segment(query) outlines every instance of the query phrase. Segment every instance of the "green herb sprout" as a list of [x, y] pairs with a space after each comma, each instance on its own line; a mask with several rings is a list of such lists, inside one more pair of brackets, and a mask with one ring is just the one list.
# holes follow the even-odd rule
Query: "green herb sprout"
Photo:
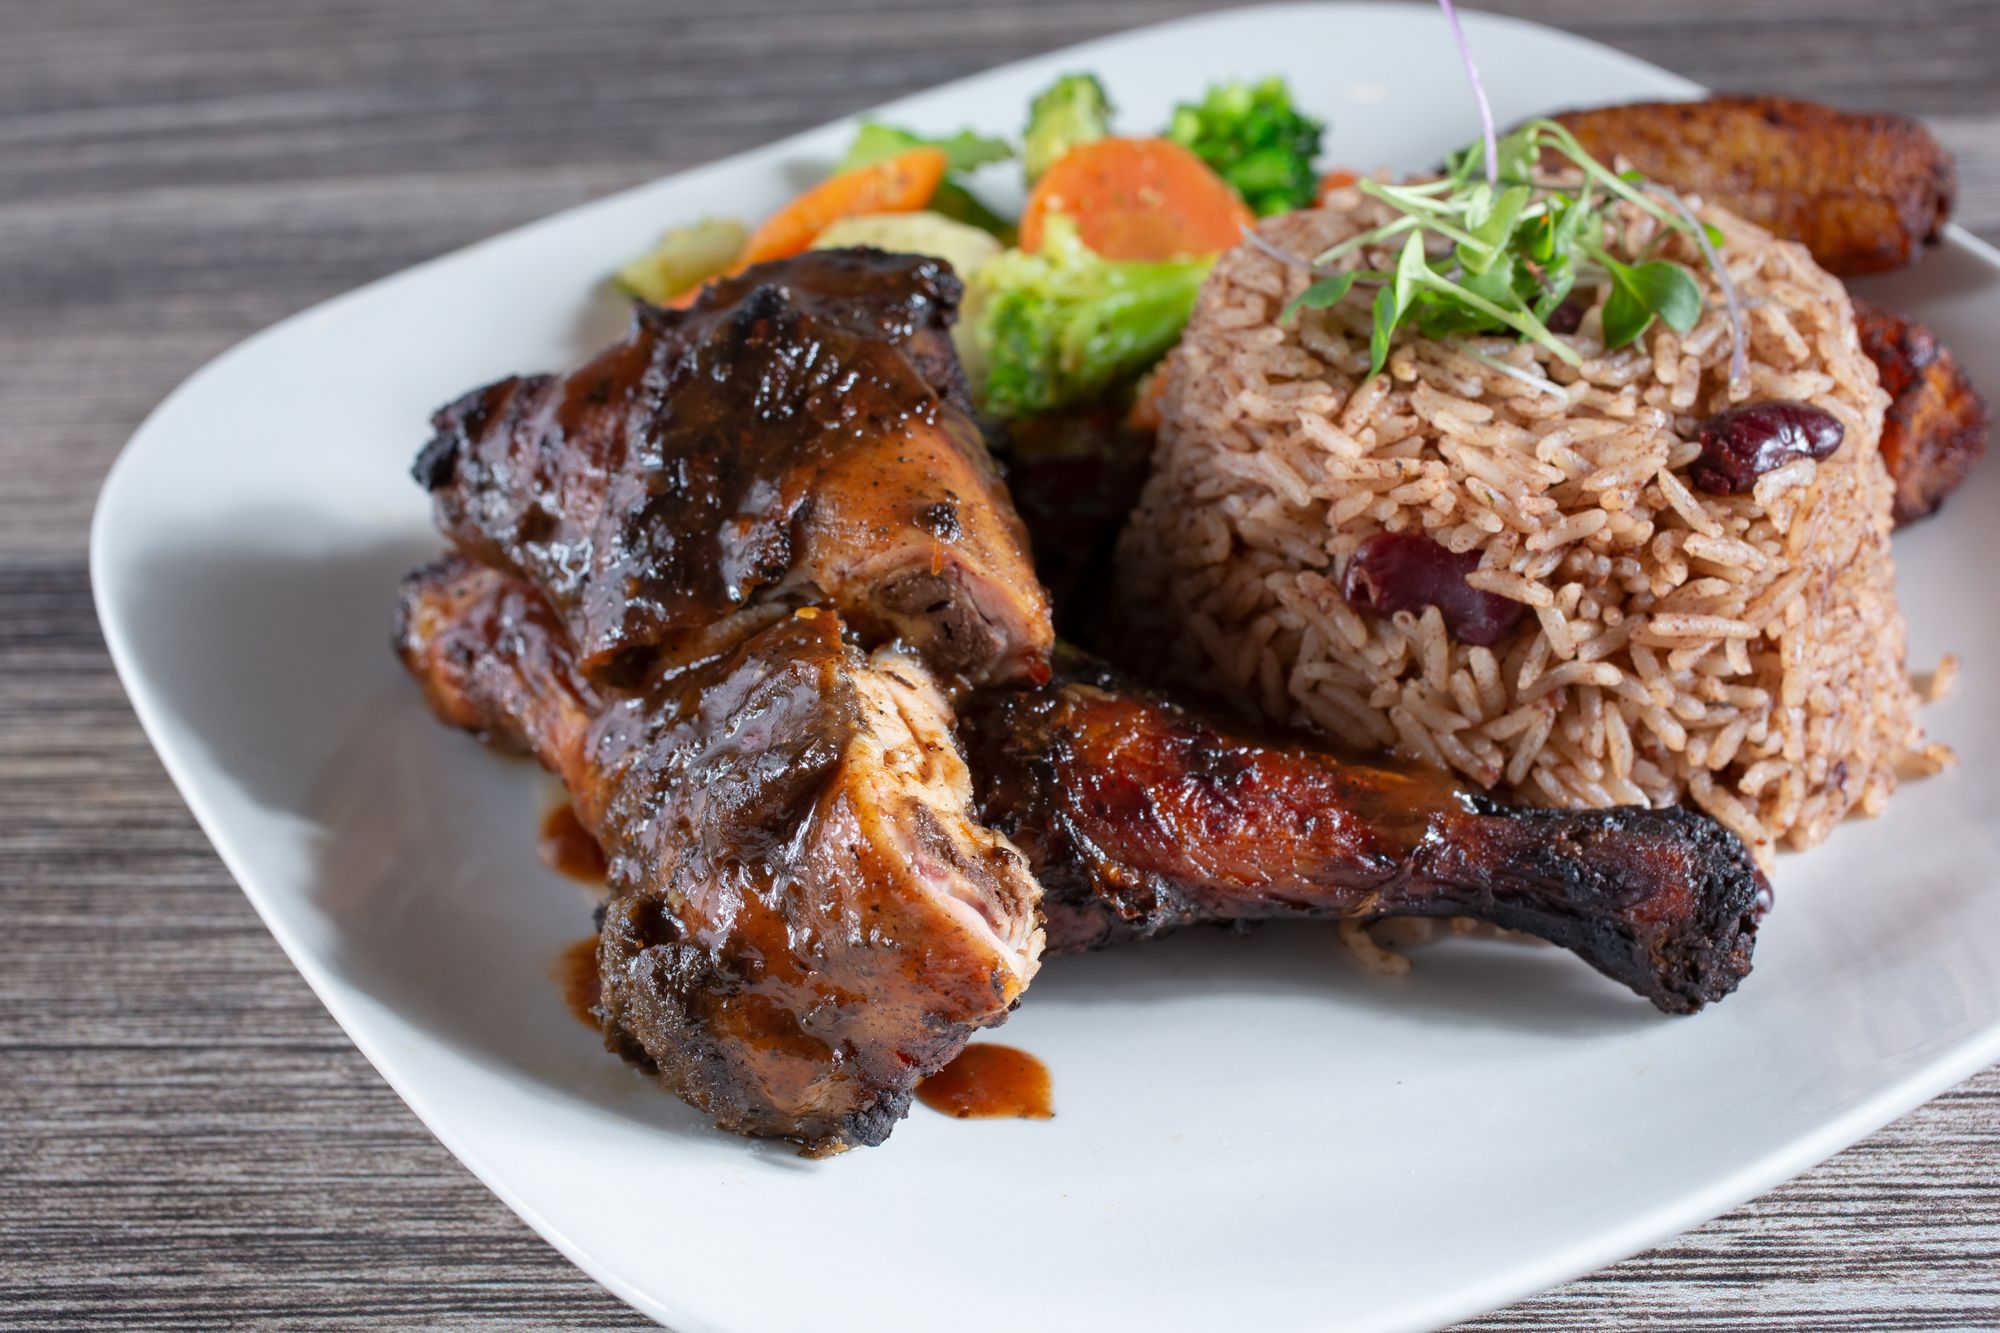
[[[1449, 157], [1443, 177], [1411, 185], [1387, 185], [1363, 179], [1358, 188], [1394, 208], [1400, 217], [1335, 245], [1310, 261], [1315, 269], [1358, 250], [1406, 236], [1393, 271], [1360, 270], [1324, 276], [1288, 305], [1281, 318], [1288, 319], [1298, 309], [1331, 307], [1358, 283], [1375, 285], [1371, 373], [1380, 372], [1394, 331], [1408, 324], [1432, 339], [1461, 334], [1508, 332], [1544, 348], [1569, 365], [1581, 364], [1580, 353], [1546, 324], [1580, 279], [1611, 283], [1603, 314], [1604, 343], [1608, 350], [1631, 344], [1658, 318], [1682, 333], [1692, 328], [1703, 310], [1700, 288], [1692, 274], [1678, 262], [1641, 256], [1624, 262], [1606, 250], [1613, 206], [1629, 203], [1650, 215], [1668, 231], [1690, 235], [1718, 271], [1720, 234], [1698, 222], [1681, 205], [1670, 209], [1649, 196], [1638, 177], [1614, 173], [1585, 151], [1566, 128], [1550, 120], [1533, 120], [1491, 145], [1496, 169], [1490, 182], [1485, 173], [1487, 143], [1475, 143]], [[1581, 182], [1557, 184], [1542, 171], [1544, 157], [1551, 154], [1580, 170]]]

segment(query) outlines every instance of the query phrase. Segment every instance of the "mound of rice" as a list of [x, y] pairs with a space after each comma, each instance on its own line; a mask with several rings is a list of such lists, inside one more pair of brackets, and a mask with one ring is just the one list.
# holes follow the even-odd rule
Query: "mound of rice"
[[[1718, 209], [1706, 208], [1746, 314], [1748, 384], [1730, 392], [1731, 335], [1723, 299], [1696, 246], [1676, 236], [1660, 252], [1686, 264], [1703, 283], [1704, 316], [1685, 336], [1658, 323], [1633, 345], [1606, 355], [1601, 344], [1601, 292], [1571, 340], [1586, 359], [1580, 370], [1511, 337], [1442, 343], [1400, 332], [1384, 374], [1368, 378], [1371, 289], [1278, 325], [1280, 308], [1310, 280], [1306, 270], [1246, 244], [1220, 260], [1167, 367], [1156, 468], [1120, 546], [1123, 602], [1158, 617], [1140, 629], [1178, 675], [1240, 699], [1270, 720], [1314, 725], [1357, 744], [1395, 748], [1542, 805], [1589, 806], [1693, 800], [1758, 851], [1816, 843], [1852, 808], [1879, 810], [1902, 772], [1942, 762], [1917, 729], [1889, 547], [1891, 484], [1877, 454], [1886, 396], [1858, 343], [1848, 296], [1804, 251]], [[1482, 553], [1469, 583], [1529, 608], [1512, 635], [1489, 649], [1454, 641], [1437, 609], [1379, 617], [1355, 611], [1341, 597], [1344, 563], [1364, 539], [1383, 530], [1424, 534], [1453, 551]], [[1770, 399], [1806, 400], [1844, 423], [1844, 444], [1825, 462], [1800, 459], [1762, 477], [1749, 495], [1705, 495], [1685, 481], [1704, 419], [1727, 406]], [[1316, 210], [1269, 220], [1262, 233], [1280, 251], [1306, 257], [1394, 215], [1351, 188]], [[1633, 253], [1652, 239], [1652, 222], [1629, 209], [1622, 249]], [[1392, 269], [1394, 253], [1361, 251], [1344, 263]]]

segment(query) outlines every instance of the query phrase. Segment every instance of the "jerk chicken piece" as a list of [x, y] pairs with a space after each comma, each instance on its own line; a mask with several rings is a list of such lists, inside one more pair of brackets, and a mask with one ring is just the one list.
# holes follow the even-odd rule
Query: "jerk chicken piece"
[[1939, 236], [1955, 202], [1956, 180], [1953, 159], [1918, 120], [1896, 114], [1843, 112], [1820, 104], [1777, 96], [1717, 95], [1694, 101], [1632, 103], [1564, 113], [1553, 118], [1570, 129], [1587, 150], [1608, 164], [1621, 158], [1652, 180], [1721, 205], [1783, 238], [1802, 242], [1825, 270], [1841, 278], [1888, 271], [1910, 265]]
[[1856, 300], [1854, 305], [1862, 349], [1876, 365], [1884, 389], [1891, 395], [1881, 439], [1881, 455], [1895, 482], [1894, 519], [1900, 526], [1933, 514], [1966, 477], [1987, 449], [1988, 407], [1950, 353], [1925, 326], [1911, 318]]
[[1446, 774], [1426, 768], [1350, 758], [1314, 745], [1231, 730], [1088, 665], [1066, 664], [1059, 678], [1034, 690], [982, 692], [962, 709], [961, 726], [984, 820], [1020, 846], [1041, 882], [1048, 949], [1067, 952], [1155, 936], [1190, 924], [1288, 917], [1469, 917], [1560, 944], [1669, 1013], [1687, 1013], [1728, 994], [1748, 972], [1764, 881], [1740, 841], [1710, 817], [1685, 807], [1563, 811], [1509, 807], [1458, 789]]
[[730, 653], [691, 668], [662, 664], [620, 689], [581, 680], [562, 625], [535, 587], [455, 555], [413, 573], [403, 584], [397, 648], [442, 720], [527, 750], [562, 777], [580, 819], [606, 851], [613, 892], [599, 931], [600, 1018], [609, 1048], [656, 1070], [663, 1083], [727, 1129], [795, 1140], [814, 1153], [882, 1142], [906, 1111], [916, 1082], [954, 1057], [977, 1029], [1000, 1023], [1038, 966], [1037, 887], [1013, 846], [972, 819], [970, 781], [953, 738], [951, 708], [923, 665], [893, 649], [867, 657], [844, 641], [839, 615], [806, 608], [752, 634]]
[[969, 414], [963, 376], [946, 334], [962, 290], [947, 264], [868, 250], [825, 250], [754, 267], [710, 286], [687, 311], [639, 307], [628, 337], [569, 375], [513, 377], [469, 394], [439, 412], [414, 473], [431, 492], [439, 528], [464, 553], [534, 582], [562, 618], [587, 673], [606, 672], [624, 655], [698, 657], [751, 622], [802, 604], [829, 605], [870, 642], [903, 638], [934, 668], [978, 680], [1042, 679], [1052, 639], [1046, 596], [1034, 577], [1023, 530]]
[[445, 724], [469, 732], [498, 749], [530, 754], [561, 780], [575, 799], [591, 790], [591, 772], [584, 748], [590, 727], [602, 705], [593, 687], [580, 676], [563, 626], [541, 594], [529, 584], [477, 565], [460, 555], [447, 555], [408, 574], [400, 586], [393, 640], [397, 654], [420, 687], [435, 716]]

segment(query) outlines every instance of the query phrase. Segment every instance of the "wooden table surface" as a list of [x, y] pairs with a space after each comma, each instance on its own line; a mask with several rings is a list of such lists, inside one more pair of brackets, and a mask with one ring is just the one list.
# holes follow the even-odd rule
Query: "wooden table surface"
[[[141, 735], [108, 662], [93, 613], [85, 560], [87, 523], [99, 482], [128, 433], [177, 381], [241, 337], [324, 297], [552, 211], [994, 64], [1214, 4], [1136, 0], [613, 0], [579, 5], [540, 0], [0, 0], [0, 959], [0, 1325], [10, 1328], [634, 1328], [644, 1323], [545, 1245], [453, 1161], [369, 1068], [294, 973], [199, 833]], [[1477, 1322], [1482, 1330], [2000, 1327], [2000, 1070], [1989, 1071], [1778, 1191], [1652, 1252]], [[1923, 114], [1961, 157], [1963, 222], [2000, 241], [2000, 2], [1976, 0], [1485, 0], [1617, 46], [1713, 86], [1775, 90]]]

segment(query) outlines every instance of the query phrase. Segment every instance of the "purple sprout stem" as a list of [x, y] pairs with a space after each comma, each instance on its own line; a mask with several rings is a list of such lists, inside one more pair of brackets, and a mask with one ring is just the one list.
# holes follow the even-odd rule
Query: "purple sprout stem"
[[1748, 381], [1747, 340], [1745, 333], [1744, 308], [1725, 263], [1707, 235], [1706, 229], [1679, 192], [1667, 187], [1654, 185], [1650, 188], [1670, 201], [1688, 227], [1723, 293], [1731, 337], [1731, 353], [1729, 385], [1732, 391]]
[[1484, 148], [1485, 170], [1488, 183], [1497, 189], [1499, 182], [1496, 127], [1484, 87], [1452, 0], [1438, 0], [1472, 89], [1481, 123]]
[[1253, 224], [1245, 224], [1240, 230], [1244, 241], [1262, 253], [1289, 266], [1302, 269], [1315, 279], [1331, 276], [1339, 271], [1291, 253], [1279, 247], [1260, 234]]

